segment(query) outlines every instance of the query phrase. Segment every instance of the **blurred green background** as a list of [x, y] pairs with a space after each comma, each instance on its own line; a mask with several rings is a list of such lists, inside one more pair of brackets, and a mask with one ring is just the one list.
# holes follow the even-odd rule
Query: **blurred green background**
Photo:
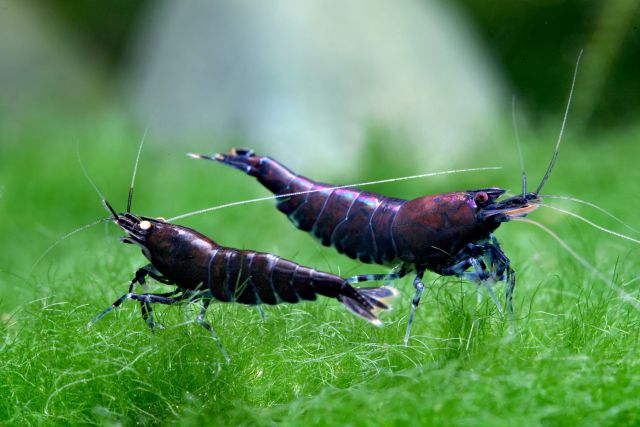
[[[576, 98], [572, 120], [588, 127], [632, 124], [640, 106], [637, 93], [640, 88], [638, 80], [640, 37], [638, 1], [632, 0], [598, 1], [581, 1], [553, 0], [520, 2], [458, 0], [448, 3], [465, 21], [479, 42], [488, 49], [512, 93], [517, 93], [533, 117], [557, 116], [563, 106], [567, 90], [566, 77], [580, 49], [586, 52], [580, 79], [584, 83]], [[24, 8], [34, 15], [33, 23], [38, 24], [42, 19], [80, 56], [82, 61], [91, 65], [100, 78], [92, 89], [100, 93], [99, 102], [111, 101], [119, 95], [118, 85], [132, 58], [132, 42], [153, 14], [153, 9], [167, 3], [143, 1], [114, 1], [106, 3], [46, 0], [28, 0]], [[4, 15], [15, 6], [15, 2], [4, 0], [3, 5]], [[5, 44], [20, 45], [20, 40], [4, 40]], [[44, 103], [50, 106], [60, 107], [57, 102]]]
[[[639, 421], [639, 313], [541, 231], [524, 224], [505, 224], [496, 233], [517, 272], [515, 335], [487, 298], [478, 306], [473, 284], [430, 276], [408, 349], [401, 345], [413, 290], [410, 277], [395, 284], [403, 292], [380, 330], [369, 328], [332, 301], [266, 308], [265, 323], [254, 308], [230, 304], [213, 306], [207, 315], [231, 355], [232, 363], [224, 366], [216, 347], [197, 325], [185, 324], [185, 308], [157, 309], [166, 330], [150, 334], [134, 304], [127, 304], [89, 330], [85, 323], [126, 291], [131, 275], [146, 261], [136, 248], [121, 245], [113, 224], [100, 224], [67, 238], [36, 262], [59, 237], [107, 215], [77, 162], [76, 147], [97, 186], [118, 210], [124, 209], [137, 146], [148, 125], [149, 133], [141, 159], [132, 211], [146, 215], [169, 217], [196, 209], [267, 195], [256, 183], [236, 171], [184, 157], [185, 151], [210, 152], [272, 139], [265, 117], [286, 129], [300, 144], [259, 146], [302, 173], [326, 182], [345, 184], [463, 167], [502, 166], [501, 171], [458, 175], [374, 186], [369, 189], [402, 198], [488, 186], [519, 189], [519, 167], [510, 116], [510, 95], [516, 95], [524, 156], [531, 186], [543, 176], [558, 132], [578, 51], [585, 50], [560, 157], [545, 191], [594, 201], [638, 229], [640, 129], [636, 119], [640, 107], [638, 1], [450, 2], [399, 2], [394, 8], [395, 27], [387, 27], [384, 3], [374, 3], [302, 13], [296, 3], [274, 2], [278, 19], [249, 3], [203, 2], [226, 12], [217, 16], [171, 2], [84, 2], [3, 0], [0, 5], [0, 269], [0, 420], [8, 425], [43, 424], [310, 425], [637, 425]], [[229, 246], [272, 252], [305, 265], [347, 276], [387, 270], [352, 262], [295, 230], [270, 201], [226, 209], [180, 221]], [[240, 98], [222, 133], [206, 126], [208, 114], [226, 116], [223, 110], [207, 110], [200, 123], [184, 119], [214, 99], [201, 84], [200, 62], [190, 62], [191, 44], [169, 50], [179, 31], [205, 31], [211, 20], [234, 41], [225, 61], [260, 59], [252, 67], [268, 69], [267, 76], [223, 64], [224, 101]], [[637, 244], [607, 235], [589, 226], [542, 208], [530, 216], [550, 227], [619, 287], [638, 297]], [[339, 104], [351, 104], [348, 132], [333, 145], [309, 139], [307, 126], [296, 125]], [[173, 86], [172, 74], [143, 93], [137, 88], [158, 77], [144, 67], [177, 52], [181, 78], [194, 81], [193, 93], [176, 84], [178, 95], [156, 98], [148, 94]], [[284, 55], [270, 44], [292, 37], [270, 38], [268, 21], [315, 24], [301, 29], [311, 34]], [[355, 48], [380, 54], [353, 64], [378, 67], [378, 78], [362, 68], [340, 67], [350, 27], [364, 41]], [[637, 238], [637, 234], [587, 206], [562, 205], [604, 226]], [[385, 98], [366, 96], [374, 84], [396, 76], [409, 83], [387, 87], [388, 102], [359, 114], [357, 109]], [[335, 113], [310, 124], [341, 135], [339, 108]], [[403, 104], [404, 98], [422, 98], [436, 110], [419, 110], [415, 120], [402, 121], [424, 104]], [[291, 115], [282, 98], [308, 109], [308, 116]], [[478, 123], [469, 117], [483, 105], [494, 109]], [[426, 28], [412, 44], [395, 46], [417, 28]], [[293, 87], [283, 84], [303, 73], [312, 77]], [[362, 88], [341, 79], [342, 73], [362, 78]], [[312, 53], [320, 71], [298, 58]], [[206, 104], [188, 102], [204, 90]], [[437, 132], [423, 135], [420, 118]], [[447, 67], [462, 67], [463, 82]], [[339, 93], [362, 96], [359, 105]], [[466, 89], [487, 84], [465, 99]], [[334, 57], [338, 71], [325, 68]], [[317, 91], [308, 81], [324, 82]], [[317, 52], [307, 46], [333, 47]], [[382, 36], [368, 34], [378, 27]]]

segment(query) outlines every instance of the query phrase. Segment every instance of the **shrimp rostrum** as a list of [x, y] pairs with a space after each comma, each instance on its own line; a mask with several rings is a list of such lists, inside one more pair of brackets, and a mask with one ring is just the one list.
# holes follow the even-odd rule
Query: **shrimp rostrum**
[[534, 192], [527, 192], [524, 170], [522, 194], [502, 199], [507, 190], [496, 187], [423, 196], [410, 200], [399, 199], [361, 190], [352, 186], [337, 186], [320, 183], [299, 175], [270, 157], [259, 156], [249, 149], [232, 149], [229, 154], [216, 154], [212, 156], [189, 153], [191, 157], [216, 161], [240, 170], [253, 177], [275, 195], [277, 207], [298, 229], [311, 233], [322, 245], [335, 247], [338, 252], [367, 264], [372, 263], [397, 267], [388, 275], [364, 275], [359, 277], [371, 279], [398, 279], [415, 270], [414, 286], [416, 290], [405, 338], [405, 345], [409, 339], [412, 322], [424, 289], [423, 276], [427, 270], [443, 276], [454, 276], [473, 281], [479, 286], [479, 290], [486, 289], [501, 312], [502, 308], [492, 289], [493, 282], [506, 282], [506, 302], [509, 315], [513, 313], [512, 299], [516, 281], [515, 272], [493, 233], [501, 224], [527, 215], [540, 206], [541, 199], [539, 195], [555, 163], [562, 134], [562, 129], [552, 157], [544, 177]]

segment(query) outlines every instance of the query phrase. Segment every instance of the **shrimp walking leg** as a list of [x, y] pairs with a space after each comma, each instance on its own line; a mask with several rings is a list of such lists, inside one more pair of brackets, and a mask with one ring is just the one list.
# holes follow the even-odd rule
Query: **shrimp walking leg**
[[424, 269], [419, 269], [415, 278], [413, 284], [416, 290], [415, 296], [412, 301], [412, 306], [405, 336], [404, 341], [405, 346], [407, 346], [411, 331], [413, 320], [414, 322], [415, 313], [420, 302], [421, 297], [424, 289], [424, 284], [422, 280], [424, 273]]
[[220, 351], [225, 359], [227, 364], [229, 364], [230, 360], [229, 356], [222, 344], [220, 339], [209, 323], [204, 320], [206, 313], [206, 311], [211, 302], [211, 297], [209, 296], [203, 298], [203, 306], [201, 311], [197, 318], [197, 322], [207, 330], [211, 335], [215, 341]]
[[[500, 247], [495, 237], [491, 236], [490, 240], [484, 243], [478, 244], [470, 244], [465, 248], [454, 258], [453, 265], [442, 270], [442, 275], [452, 275], [476, 282], [479, 287], [479, 291], [483, 288], [487, 290], [498, 310], [503, 314], [503, 309], [490, 284], [501, 281], [506, 282], [506, 298], [507, 308], [511, 318], [513, 315], [512, 297], [515, 286], [515, 273], [510, 266], [510, 262]], [[472, 272], [466, 271], [472, 267], [475, 271]]]
[[126, 300], [130, 299], [150, 303], [157, 303], [169, 305], [181, 302], [193, 296], [187, 292], [182, 295], [175, 297], [166, 296], [166, 294], [137, 294], [129, 292], [119, 298], [109, 307], [89, 322], [89, 326], [91, 326], [107, 314], [121, 305]]
[[[149, 293], [149, 287], [146, 283], [146, 276], [151, 274], [153, 268], [151, 264], [149, 264], [137, 270], [134, 278], [131, 282], [129, 290], [129, 294], [133, 292], [135, 283], [139, 283], [143, 288], [146, 293]], [[140, 301], [141, 310], [142, 316], [145, 321], [152, 330], [155, 328], [155, 322], [153, 314], [153, 310], [151, 304], [145, 301]]]
[[403, 277], [410, 271], [403, 265], [400, 270], [396, 271], [386, 274], [375, 274], [359, 275], [351, 277], [344, 279], [349, 283], [359, 283], [369, 281], [392, 281]]
[[[131, 282], [128, 294], [129, 293], [133, 293], [134, 287], [136, 283], [140, 284], [148, 294], [149, 289], [146, 283], [146, 276], [149, 276], [161, 283], [166, 284], [171, 284], [170, 280], [162, 276], [151, 264], [147, 264], [147, 265], [137, 270], [134, 278]], [[153, 310], [151, 304], [147, 301], [140, 301], [142, 316], [145, 321], [153, 331], [156, 325], [153, 314]], [[164, 294], [159, 294], [162, 296], [172, 296], [179, 292], [178, 290]]]
[[475, 278], [470, 277], [466, 275], [464, 276], [477, 282], [479, 286], [484, 287], [488, 292], [492, 300], [500, 313], [504, 316], [504, 312], [501, 304], [497, 298], [493, 290], [492, 285], [495, 281], [492, 276], [488, 274], [487, 269], [475, 258], [468, 259], [475, 270]]

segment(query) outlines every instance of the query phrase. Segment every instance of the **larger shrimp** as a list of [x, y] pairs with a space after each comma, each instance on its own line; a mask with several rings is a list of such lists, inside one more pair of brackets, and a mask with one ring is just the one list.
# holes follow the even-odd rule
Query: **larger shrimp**
[[527, 192], [523, 170], [523, 194], [499, 200], [506, 191], [498, 187], [423, 196], [410, 200], [394, 198], [353, 188], [338, 187], [314, 181], [293, 172], [272, 158], [255, 155], [251, 150], [233, 148], [229, 154], [217, 154], [213, 156], [190, 153], [191, 157], [212, 160], [231, 166], [257, 178], [260, 183], [277, 196], [277, 208], [286, 215], [298, 229], [309, 232], [325, 246], [334, 246], [338, 252], [365, 263], [373, 263], [400, 267], [387, 275], [363, 275], [362, 278], [393, 279], [402, 277], [412, 271], [416, 273], [413, 283], [416, 290], [404, 341], [408, 342], [414, 317], [424, 289], [423, 277], [427, 270], [443, 276], [455, 276], [470, 280], [487, 289], [500, 311], [501, 307], [491, 288], [491, 282], [501, 281], [506, 283], [506, 300], [509, 313], [513, 313], [512, 299], [515, 286], [515, 273], [508, 258], [492, 233], [503, 223], [512, 219], [526, 216], [538, 207], [541, 201], [539, 194], [547, 180], [555, 163], [575, 83], [578, 67], [576, 63], [568, 104], [559, 137], [545, 175], [534, 192]]
[[508, 310], [512, 312], [512, 297], [515, 284], [515, 273], [496, 239], [492, 234], [500, 225], [514, 217], [525, 216], [536, 208], [539, 201], [537, 192], [497, 201], [506, 191], [499, 188], [491, 188], [424, 196], [408, 201], [356, 189], [338, 188], [310, 180], [294, 173], [271, 158], [255, 156], [251, 151], [232, 150], [231, 155], [215, 155], [214, 159], [243, 170], [251, 175], [276, 195], [295, 194], [277, 199], [277, 208], [286, 215], [298, 229], [309, 232], [325, 246], [334, 246], [337, 251], [362, 262], [401, 267], [390, 274], [358, 276], [363, 279], [390, 280], [400, 278], [412, 271], [417, 272], [413, 284], [416, 290], [405, 341], [409, 338], [413, 318], [424, 289], [423, 277], [426, 270], [445, 276], [456, 276], [475, 281], [487, 288], [500, 308], [489, 284], [493, 281], [507, 282], [506, 295]]

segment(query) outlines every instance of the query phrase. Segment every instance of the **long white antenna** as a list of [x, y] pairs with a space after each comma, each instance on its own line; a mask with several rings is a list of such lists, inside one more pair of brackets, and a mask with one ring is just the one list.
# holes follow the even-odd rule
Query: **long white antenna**
[[543, 178], [535, 192], [537, 194], [539, 193], [548, 179], [552, 169], [556, 161], [558, 155], [560, 143], [561, 143], [571, 103], [576, 81], [579, 67], [580, 60], [584, 50], [580, 50], [575, 67], [570, 91], [568, 100], [559, 135], [557, 142], [555, 146], [554, 153], [551, 160], [546, 172]]
[[325, 191], [328, 189], [339, 189], [355, 187], [360, 187], [383, 183], [393, 182], [428, 177], [444, 175], [465, 172], [470, 172], [494, 170], [499, 170], [503, 167], [494, 166], [492, 167], [486, 167], [462, 169], [428, 173], [403, 177], [386, 179], [367, 182], [340, 186], [331, 186], [331, 187], [298, 192], [289, 193], [264, 197], [229, 203], [199, 210], [176, 216], [168, 219], [169, 222], [200, 214], [217, 210], [229, 207], [288, 197]]
[[134, 187], [137, 171], [142, 149], [148, 132], [150, 124], [148, 124], [144, 132], [139, 145], [133, 171], [130, 187], [128, 198], [127, 207], [127, 213], [131, 213], [131, 207]]
[[539, 196], [543, 199], [554, 199], [565, 200], [574, 202], [586, 205], [595, 209], [608, 216], [623, 226], [632, 231], [636, 233], [640, 233], [639, 230], [631, 226], [626, 223], [621, 219], [605, 209], [593, 203], [570, 196], [556, 195], [549, 195], [545, 194]]
[[94, 226], [100, 223], [110, 219], [111, 218], [105, 219], [100, 219], [91, 223], [87, 224], [67, 233], [58, 239], [51, 245], [40, 255], [31, 268], [30, 273], [32, 273], [39, 264], [46, 256], [48, 254], [57, 246], [64, 240], [81, 231], [85, 230]]
[[636, 239], [614, 231], [594, 223], [578, 214], [561, 208], [556, 206], [542, 203], [538, 203], [538, 206], [546, 207], [571, 216], [580, 220], [594, 227], [599, 230], [617, 237], [628, 240], [635, 243], [640, 244], [640, 240]]
[[102, 200], [105, 200], [105, 198], [101, 191], [100, 191], [95, 183], [91, 178], [88, 173], [85, 167], [81, 158], [80, 151], [80, 147], [79, 140], [76, 144], [76, 155], [81, 169], [85, 177], [89, 182], [90, 184]]
[[518, 129], [516, 115], [516, 99], [515, 94], [512, 98], [512, 119], [517, 148], [518, 152], [521, 170], [522, 182], [523, 193], [522, 194], [523, 198], [526, 194], [526, 190], [527, 184], [525, 168], [524, 163], [524, 159], [522, 151], [521, 143]]
[[640, 311], [640, 301], [619, 287], [606, 276], [598, 270], [581, 256], [574, 251], [568, 244], [557, 235], [545, 226], [535, 221], [528, 219], [515, 217], [510, 219], [513, 221], [523, 222], [532, 224], [540, 228], [552, 237], [581, 264], [593, 273], [597, 277], [603, 281], [610, 289], [614, 291], [624, 300], [628, 302]]

